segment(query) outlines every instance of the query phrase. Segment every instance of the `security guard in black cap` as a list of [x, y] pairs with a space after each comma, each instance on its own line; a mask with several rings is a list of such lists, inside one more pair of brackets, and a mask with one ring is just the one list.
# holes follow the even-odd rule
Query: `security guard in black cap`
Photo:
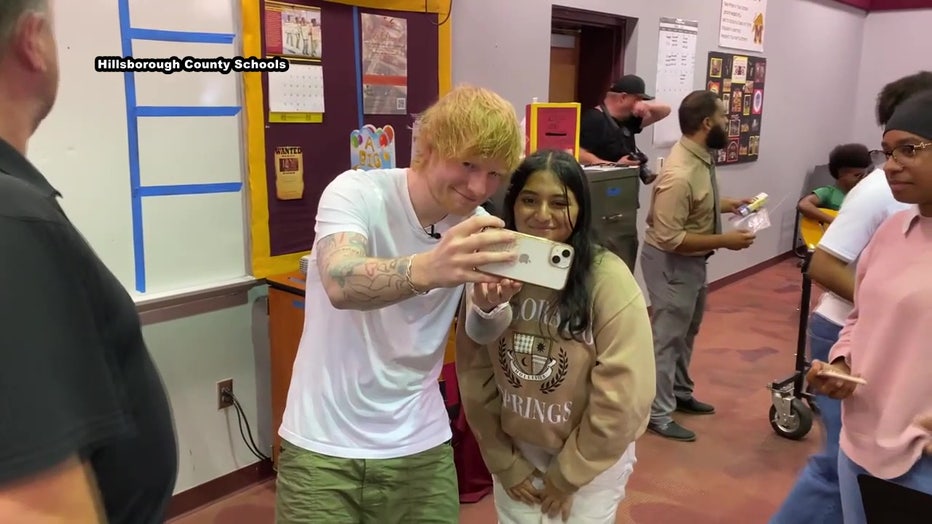
[[[580, 162], [584, 165], [612, 164], [643, 167], [640, 176], [641, 182], [651, 184], [657, 176], [646, 169], [647, 157], [637, 147], [635, 136], [648, 126], [668, 116], [671, 111], [670, 106], [658, 102], [646, 92], [644, 80], [637, 75], [625, 75], [613, 83], [601, 104], [584, 112], [581, 118], [580, 131]], [[636, 234], [609, 239], [613, 251], [622, 258], [633, 273], [638, 252], [639, 242]]]

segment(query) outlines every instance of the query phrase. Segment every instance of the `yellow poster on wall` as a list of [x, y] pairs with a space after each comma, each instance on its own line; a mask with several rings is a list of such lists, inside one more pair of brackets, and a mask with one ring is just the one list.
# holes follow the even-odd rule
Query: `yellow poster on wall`
[[286, 146], [284, 147], [276, 147], [274, 155], [276, 176], [276, 197], [280, 200], [298, 200], [304, 197], [304, 179], [303, 156], [301, 148], [297, 146]]

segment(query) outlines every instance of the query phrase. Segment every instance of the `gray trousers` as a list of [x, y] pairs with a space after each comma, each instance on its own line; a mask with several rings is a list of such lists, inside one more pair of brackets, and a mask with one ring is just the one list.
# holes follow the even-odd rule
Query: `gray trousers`
[[689, 367], [696, 337], [703, 317], [707, 293], [707, 259], [702, 256], [687, 256], [661, 251], [646, 243], [641, 250], [641, 266], [651, 305], [651, 317], [655, 356], [656, 374], [656, 395], [652, 406], [651, 423], [662, 425], [672, 421], [672, 414], [676, 408], [676, 399], [687, 400], [692, 398], [694, 384], [689, 375]]

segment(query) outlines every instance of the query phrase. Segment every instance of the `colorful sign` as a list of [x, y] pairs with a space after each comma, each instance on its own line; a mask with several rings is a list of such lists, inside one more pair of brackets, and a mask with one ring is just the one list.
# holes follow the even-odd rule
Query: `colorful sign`
[[391, 125], [387, 125], [381, 128], [377, 128], [371, 124], [367, 124], [360, 129], [352, 131], [350, 136], [351, 156], [351, 169], [369, 170], [374, 169], [387, 169], [396, 167], [395, 140], [395, 132]]
[[728, 142], [726, 147], [718, 151], [716, 161], [718, 165], [752, 162], [758, 160], [760, 153], [760, 140], [765, 91], [766, 59], [762, 57], [716, 52], [709, 52], [706, 77], [707, 89], [720, 96], [728, 113], [728, 123], [726, 127]]

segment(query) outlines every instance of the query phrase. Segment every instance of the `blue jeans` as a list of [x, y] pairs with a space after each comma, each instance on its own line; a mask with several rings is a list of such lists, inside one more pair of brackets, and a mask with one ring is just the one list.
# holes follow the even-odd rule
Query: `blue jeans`
[[[841, 427], [841, 401], [817, 394], [816, 400], [820, 410], [825, 436], [823, 449], [818, 453], [810, 457], [794, 486], [776, 514], [770, 519], [770, 524], [843, 524], [842, 505], [839, 488], [838, 471], [839, 438]], [[842, 327], [813, 312], [809, 320], [808, 333], [810, 358], [828, 362], [830, 350], [837, 340]]]
[[[850, 459], [844, 452], [840, 452], [837, 467], [845, 524], [866, 524], [866, 518], [857, 477], [862, 474], [870, 475], [869, 473]], [[925, 493], [932, 494], [932, 455], [923, 455], [906, 474], [894, 479], [888, 479], [892, 482]]]

